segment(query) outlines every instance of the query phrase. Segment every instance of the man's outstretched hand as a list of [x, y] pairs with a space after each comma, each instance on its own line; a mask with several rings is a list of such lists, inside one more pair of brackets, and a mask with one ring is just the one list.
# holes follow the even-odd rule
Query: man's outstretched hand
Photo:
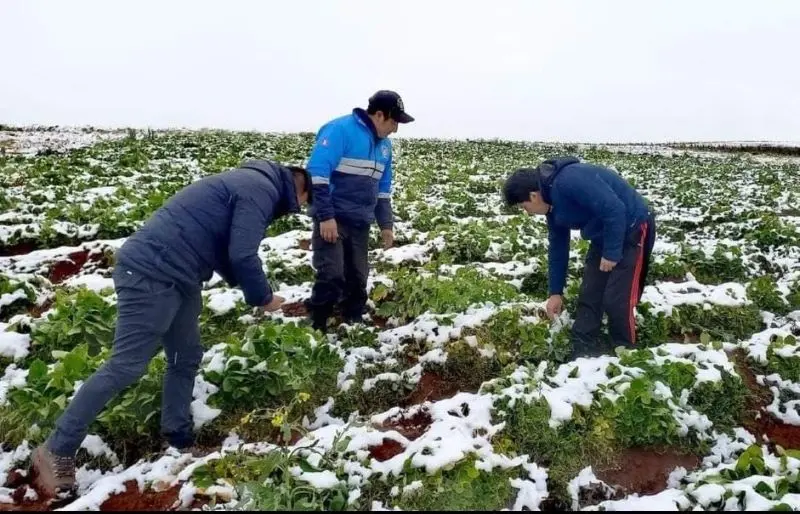
[[268, 304], [263, 306], [263, 310], [266, 312], [273, 312], [278, 310], [285, 301], [284, 298], [274, 294], [272, 300]]
[[549, 319], [554, 320], [557, 316], [561, 314], [563, 306], [563, 297], [560, 295], [551, 295], [548, 300], [546, 304], [546, 313]]

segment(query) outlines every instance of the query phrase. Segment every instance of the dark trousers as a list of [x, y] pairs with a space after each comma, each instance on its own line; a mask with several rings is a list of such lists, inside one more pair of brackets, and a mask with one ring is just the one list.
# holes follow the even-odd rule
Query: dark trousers
[[194, 442], [191, 406], [195, 377], [203, 355], [198, 318], [202, 308], [201, 288], [189, 292], [181, 291], [175, 284], [154, 280], [118, 265], [112, 273], [118, 300], [118, 313], [111, 357], [82, 386], [58, 421], [48, 441], [48, 448], [57, 455], [72, 456], [77, 452], [95, 418], [112, 399], [143, 376], [151, 360], [163, 344], [167, 361], [167, 368], [163, 383], [161, 419], [162, 433], [171, 445], [180, 448], [191, 446]]
[[354, 226], [337, 220], [339, 239], [334, 243], [329, 243], [323, 240], [320, 234], [319, 224], [315, 222], [312, 234], [312, 248], [313, 252], [312, 263], [316, 271], [316, 278], [308, 305], [316, 326], [323, 324], [332, 313], [338, 303], [345, 319], [359, 318], [363, 314], [367, 298], [367, 279], [369, 270], [368, 259], [369, 226]]
[[651, 214], [650, 218], [629, 234], [624, 247], [622, 260], [609, 272], [600, 271], [602, 249], [593, 244], [588, 250], [575, 320], [572, 329], [573, 356], [600, 354], [604, 353], [598, 342], [604, 312], [608, 316], [610, 337], [613, 347], [621, 345], [629, 347], [636, 342], [636, 330], [634, 310], [642, 296], [656, 234], [655, 220]]

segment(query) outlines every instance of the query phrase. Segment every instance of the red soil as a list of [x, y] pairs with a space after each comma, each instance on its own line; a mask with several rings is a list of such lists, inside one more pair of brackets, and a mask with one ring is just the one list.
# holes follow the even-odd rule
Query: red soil
[[702, 462], [701, 458], [695, 455], [679, 454], [674, 449], [646, 448], [634, 448], [624, 450], [616, 456], [615, 462], [604, 466], [594, 466], [593, 470], [598, 478], [613, 487], [618, 486], [623, 494], [638, 493], [642, 495], [651, 495], [659, 493], [666, 489], [668, 476], [676, 467], [683, 467], [689, 472], [700, 468]]
[[772, 403], [772, 394], [768, 387], [758, 384], [755, 373], [748, 364], [746, 354], [741, 350], [737, 350], [733, 357], [738, 372], [751, 394], [747, 396], [745, 418], [742, 425], [760, 440], [765, 436], [770, 442], [781, 446], [785, 449], [800, 449], [800, 426], [789, 425], [782, 422], [766, 411], [766, 407]]
[[421, 436], [428, 428], [432, 423], [432, 418], [427, 410], [421, 409], [413, 415], [409, 417], [402, 415], [398, 417], [390, 418], [380, 425], [376, 426], [380, 430], [394, 430], [410, 440], [414, 440]]
[[126, 487], [126, 492], [111, 497], [100, 506], [100, 511], [161, 511], [176, 510], [179, 505], [177, 503], [181, 485], [177, 485], [167, 490], [158, 492], [148, 488], [144, 492], [140, 492], [136, 481], [130, 481], [125, 483]]
[[371, 318], [374, 326], [379, 329], [381, 330], [385, 329], [388, 323], [388, 318], [381, 317], [375, 314], [371, 314]]
[[458, 385], [448, 382], [438, 374], [430, 371], [424, 371], [415, 390], [400, 404], [403, 406], [416, 405], [428, 401], [437, 401], [453, 397], [459, 392]]
[[[379, 430], [384, 431], [394, 430], [410, 440], [414, 440], [421, 436], [428, 428], [432, 424], [432, 419], [428, 411], [421, 409], [412, 416], [400, 415], [390, 419], [375, 427]], [[372, 457], [379, 461], [383, 461], [388, 460], [403, 452], [405, 448], [401, 443], [388, 438], [384, 438], [381, 444], [369, 447], [369, 450]]]
[[404, 451], [404, 446], [398, 442], [384, 437], [382, 444], [375, 446], [370, 446], [369, 451], [372, 457], [378, 461], [382, 462], [390, 459], [400, 454]]
[[29, 315], [33, 317], [33, 318], [37, 318], [41, 317], [43, 313], [50, 309], [54, 303], [52, 299], [48, 299], [41, 305], [32, 305], [28, 310]]
[[104, 262], [104, 257], [103, 253], [99, 252], [92, 253], [88, 250], [81, 250], [69, 254], [66, 259], [59, 260], [52, 264], [49, 270], [48, 278], [52, 283], [56, 284], [60, 283], [69, 278], [78, 274], [88, 262], [101, 264], [101, 266], [107, 267], [107, 263]]
[[[160, 511], [179, 510], [180, 505], [177, 503], [182, 483], [163, 491], [156, 491], [149, 488], [141, 492], [136, 481], [129, 481], [125, 483], [126, 490], [122, 493], [114, 495], [100, 505], [100, 511]], [[0, 511], [50, 511], [64, 507], [76, 499], [74, 497], [56, 500], [39, 494], [39, 498], [32, 502], [23, 500], [27, 490], [32, 487], [28, 482], [17, 486], [12, 495], [15, 504], [0, 504]], [[205, 503], [202, 498], [195, 498], [190, 508], [201, 508]]]
[[24, 255], [28, 254], [37, 249], [35, 242], [22, 242], [12, 246], [4, 247], [6, 246], [0, 247], [0, 257], [16, 256], [20, 255]]

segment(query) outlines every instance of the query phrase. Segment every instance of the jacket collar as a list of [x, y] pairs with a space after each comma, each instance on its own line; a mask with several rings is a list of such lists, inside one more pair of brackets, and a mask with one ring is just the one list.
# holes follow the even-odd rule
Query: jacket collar
[[579, 163], [580, 159], [573, 157], [563, 157], [561, 158], [547, 159], [540, 164], [537, 168], [539, 179], [540, 190], [544, 201], [552, 205], [552, 196], [551, 194], [553, 183], [557, 175], [566, 167], [572, 164]]
[[362, 108], [354, 108], [353, 113], [358, 123], [366, 128], [371, 134], [376, 141], [382, 139], [378, 137], [377, 130], [372, 120], [367, 112]]
[[297, 198], [297, 194], [296, 187], [292, 171], [284, 166], [276, 165], [275, 166], [279, 171], [279, 176], [281, 177], [282, 187], [282, 192], [281, 196], [284, 200], [282, 203], [285, 207], [286, 214], [295, 214], [300, 212], [300, 207]]

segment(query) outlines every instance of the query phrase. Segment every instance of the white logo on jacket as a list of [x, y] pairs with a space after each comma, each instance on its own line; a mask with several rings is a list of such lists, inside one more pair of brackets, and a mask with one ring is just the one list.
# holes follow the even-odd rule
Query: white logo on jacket
[[382, 155], [384, 159], [388, 159], [389, 157], [389, 145], [387, 144], [383, 144], [381, 149]]

